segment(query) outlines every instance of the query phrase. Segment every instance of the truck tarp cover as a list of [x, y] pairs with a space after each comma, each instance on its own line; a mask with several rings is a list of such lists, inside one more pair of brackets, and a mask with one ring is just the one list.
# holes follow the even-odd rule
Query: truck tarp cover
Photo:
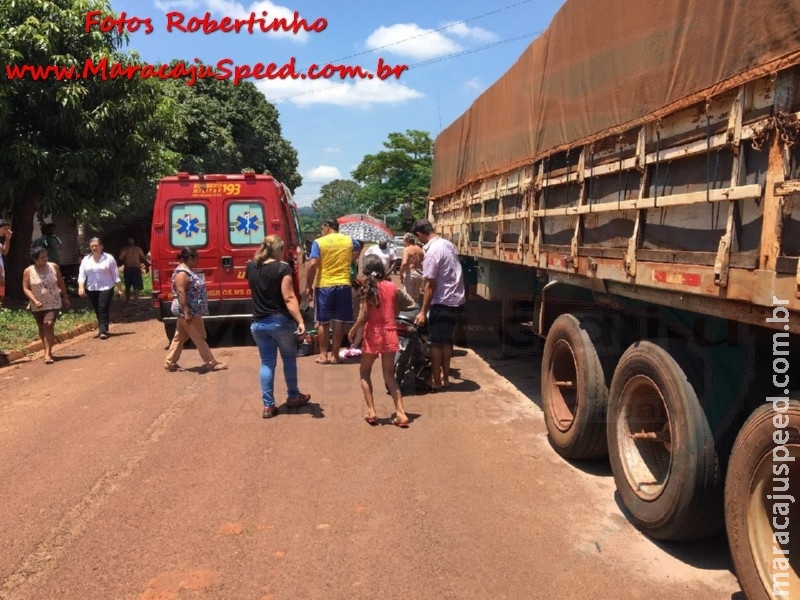
[[594, 139], [621, 132], [734, 87], [750, 79], [771, 73], [800, 62], [800, 0], [567, 0], [544, 33], [528, 46], [517, 62], [436, 139], [430, 198], [435, 200], [469, 184], [533, 162], [550, 153], [589, 143]]

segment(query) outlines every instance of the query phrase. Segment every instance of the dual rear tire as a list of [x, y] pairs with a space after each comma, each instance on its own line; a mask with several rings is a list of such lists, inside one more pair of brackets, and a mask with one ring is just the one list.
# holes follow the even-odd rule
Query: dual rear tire
[[794, 597], [793, 593], [800, 589], [800, 503], [800, 400], [787, 400], [774, 405], [770, 403], [761, 406], [751, 414], [737, 436], [728, 468], [725, 491], [726, 526], [731, 553], [737, 576], [743, 591], [749, 600], [771, 600]]
[[609, 393], [607, 433], [611, 466], [620, 499], [635, 525], [651, 537], [662, 540], [687, 540], [707, 537], [720, 529], [723, 523], [722, 510], [723, 475], [720, 467], [713, 433], [696, 391], [695, 377], [690, 365], [676, 348], [668, 350], [648, 340], [631, 345], [622, 356], [615, 370]]
[[608, 454], [605, 428], [608, 393], [606, 369], [610, 369], [609, 361], [603, 359], [600, 350], [603, 324], [599, 320], [581, 315], [563, 314], [556, 319], [548, 333], [543, 352], [541, 382], [543, 410], [550, 442], [563, 458], [580, 460], [602, 458]]
[[563, 314], [554, 321], [546, 339], [542, 364], [542, 405], [550, 442], [562, 457], [575, 460], [595, 459], [609, 456], [619, 496], [633, 523], [652, 538], [663, 540], [683, 540], [707, 537], [722, 527], [723, 479], [713, 433], [697, 391], [704, 387], [684, 349], [674, 340], [668, 340], [669, 348], [647, 341], [636, 342], [622, 354], [611, 341], [621, 338], [618, 328], [600, 316]]

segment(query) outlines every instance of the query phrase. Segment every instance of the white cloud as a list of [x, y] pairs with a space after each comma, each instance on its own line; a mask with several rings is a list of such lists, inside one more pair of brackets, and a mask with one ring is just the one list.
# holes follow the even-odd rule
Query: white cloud
[[310, 181], [326, 183], [341, 178], [341, 174], [338, 168], [332, 166], [320, 165], [308, 171], [306, 175]]
[[483, 90], [485, 87], [481, 80], [476, 76], [464, 82], [463, 87], [465, 90], [472, 91]]
[[443, 31], [457, 36], [461, 38], [484, 42], [493, 41], [497, 39], [497, 37], [494, 33], [479, 27], [469, 27], [462, 21], [459, 22], [447, 23]]
[[[185, 14], [182, 23], [185, 27], [191, 17], [202, 18], [204, 12], [208, 10], [216, 21], [226, 16], [232, 19], [248, 19], [253, 12], [256, 19], [263, 19], [266, 27], [270, 27], [275, 19], [285, 19], [286, 23], [291, 26], [294, 21], [294, 10], [265, 0], [251, 3], [249, 6], [228, 0], [156, 0], [155, 4], [158, 9], [168, 12], [176, 11]], [[301, 27], [297, 33], [291, 31], [284, 31], [282, 27], [276, 28], [267, 32], [262, 32], [256, 21], [253, 35], [272, 36], [304, 43], [310, 39], [310, 34]], [[323, 15], [315, 14], [304, 14], [298, 11], [298, 21], [303, 18], [310, 26]], [[249, 36], [245, 29], [240, 34], [230, 33], [223, 35], [230, 35]], [[261, 13], [266, 10], [266, 17]]]
[[327, 147], [323, 149], [323, 152], [333, 154], [340, 153], [342, 149], [339, 147]]
[[365, 44], [368, 49], [379, 50], [416, 59], [428, 59], [448, 55], [462, 50], [461, 46], [438, 31], [422, 28], [415, 24], [408, 23], [406, 24], [397, 24], [386, 27], [382, 26], [375, 30], [367, 39]]
[[329, 80], [276, 79], [254, 82], [269, 101], [275, 103], [290, 102], [299, 108], [315, 105], [330, 105], [366, 108], [378, 104], [400, 104], [407, 101], [424, 97], [422, 93], [396, 81], [373, 79], [358, 80], [353, 83], [340, 83]]

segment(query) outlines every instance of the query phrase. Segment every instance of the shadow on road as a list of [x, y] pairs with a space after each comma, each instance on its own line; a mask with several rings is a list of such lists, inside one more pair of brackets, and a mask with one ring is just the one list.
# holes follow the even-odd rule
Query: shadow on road
[[[500, 351], [499, 345], [477, 344], [472, 347], [473, 351], [490, 366], [497, 375], [504, 378], [539, 408], [542, 409], [540, 385], [541, 377], [541, 356], [538, 345], [528, 349], [520, 348], [504, 355]], [[723, 530], [709, 539], [687, 542], [664, 542], [647, 538], [666, 553], [693, 567], [713, 571], [727, 571], [733, 573], [733, 567], [726, 534]], [[608, 459], [587, 461], [568, 461], [571, 466], [593, 477], [614, 478]], [[622, 515], [628, 516], [616, 491], [613, 497]], [[744, 595], [734, 594], [730, 600], [744, 600]]]

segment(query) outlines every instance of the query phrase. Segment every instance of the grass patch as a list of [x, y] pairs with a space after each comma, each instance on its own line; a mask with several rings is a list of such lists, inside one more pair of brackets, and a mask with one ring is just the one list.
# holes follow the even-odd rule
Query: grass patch
[[[28, 345], [39, 340], [37, 325], [30, 311], [23, 308], [1, 308], [0, 313], [0, 349], [8, 352], [16, 350], [22, 350]], [[93, 322], [95, 318], [94, 313], [91, 309], [79, 309], [62, 312], [56, 322], [55, 331], [56, 335], [67, 332], [81, 325]]]
[[[37, 326], [31, 313], [25, 307], [25, 302], [13, 300], [6, 298], [6, 308], [0, 308], [0, 350], [7, 352], [22, 350], [28, 345], [39, 340]], [[70, 300], [75, 307], [61, 313], [56, 323], [55, 334], [59, 335], [72, 330], [82, 325], [94, 322], [96, 318], [91, 307], [82, 307], [89, 301], [70, 294]], [[143, 279], [144, 290], [140, 293], [140, 300], [149, 298], [152, 290], [152, 283], [150, 274], [144, 274]], [[124, 302], [124, 297], [122, 300], [115, 298], [113, 302]]]

